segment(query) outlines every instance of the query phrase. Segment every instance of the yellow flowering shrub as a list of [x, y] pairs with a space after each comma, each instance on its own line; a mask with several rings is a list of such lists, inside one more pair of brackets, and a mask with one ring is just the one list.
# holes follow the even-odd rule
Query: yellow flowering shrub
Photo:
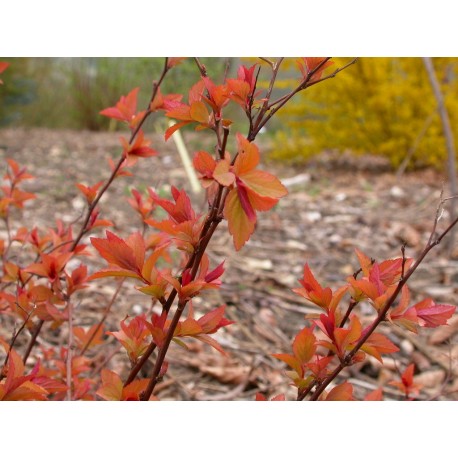
[[[421, 58], [400, 58], [378, 57], [374, 58], [361, 58], [352, 66], [328, 82], [314, 86], [298, 94], [292, 102], [279, 111], [279, 118], [283, 125], [275, 135], [275, 145], [272, 156], [297, 162], [302, 161], [324, 150], [350, 151], [356, 154], [373, 154], [387, 157], [395, 168], [399, 166], [407, 156], [412, 155], [407, 166], [412, 169], [427, 166], [443, 168], [446, 152], [445, 142], [435, 99]], [[434, 58], [433, 62], [444, 93], [455, 136], [458, 136], [458, 86], [455, 73], [458, 58]], [[284, 66], [289, 78], [281, 81], [284, 89], [294, 88], [299, 78], [294, 59], [288, 59]], [[348, 62], [350, 58], [333, 58], [335, 65], [327, 70], [328, 74], [335, 68]]]

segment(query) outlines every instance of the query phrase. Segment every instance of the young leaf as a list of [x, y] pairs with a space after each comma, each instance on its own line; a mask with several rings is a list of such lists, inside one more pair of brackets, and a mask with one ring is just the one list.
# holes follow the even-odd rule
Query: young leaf
[[297, 334], [294, 340], [293, 345], [293, 352], [295, 356], [298, 360], [302, 364], [309, 362], [314, 355], [316, 351], [316, 338], [311, 328], [304, 328]]
[[255, 228], [255, 221], [252, 221], [246, 213], [243, 208], [238, 194], [237, 189], [232, 189], [227, 196], [224, 208], [224, 216], [228, 222], [229, 231], [233, 237], [234, 246], [237, 251], [239, 251], [250, 237]]
[[324, 400], [327, 401], [350, 401], [354, 400], [353, 395], [353, 386], [349, 382], [345, 382], [339, 385], [338, 385], [331, 390], [327, 395]]
[[110, 265], [110, 269], [94, 274], [89, 277], [90, 280], [104, 276], [128, 276], [137, 278], [141, 278], [141, 274], [144, 262], [145, 250], [146, 250], [144, 240], [140, 233], [134, 233], [125, 240], [118, 237], [109, 231], [106, 231], [107, 238], [103, 239], [91, 237], [91, 242], [100, 254]]
[[399, 348], [395, 345], [385, 336], [379, 333], [373, 333], [366, 341], [362, 346], [361, 350], [366, 353], [373, 356], [381, 362], [383, 362], [381, 354], [384, 353], [393, 353], [399, 351]]
[[364, 401], [383, 401], [383, 390], [381, 387], [369, 393], [364, 397]]
[[401, 375], [401, 381], [392, 381], [388, 384], [395, 386], [399, 389], [408, 397], [412, 394], [418, 394], [422, 386], [419, 384], [414, 383], [413, 376], [415, 367], [412, 362], [405, 370]]
[[452, 317], [456, 310], [456, 306], [449, 305], [445, 304], [437, 304], [431, 299], [426, 299], [413, 306], [415, 309], [417, 316], [420, 320], [421, 325], [425, 327], [435, 328], [441, 325], [446, 325], [448, 320]]
[[105, 109], [100, 112], [101, 115], [109, 117], [127, 123], [132, 130], [135, 129], [138, 124], [143, 117], [146, 112], [142, 111], [136, 114], [137, 106], [137, 96], [140, 88], [138, 87], [130, 92], [127, 96], [122, 96], [114, 107], [110, 107]]

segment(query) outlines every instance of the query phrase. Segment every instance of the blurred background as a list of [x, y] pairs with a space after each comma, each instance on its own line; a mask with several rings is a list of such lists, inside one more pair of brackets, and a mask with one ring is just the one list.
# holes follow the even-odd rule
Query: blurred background
[[[446, 149], [437, 104], [422, 58], [360, 58], [357, 63], [329, 81], [302, 92], [275, 117], [273, 123], [269, 124], [266, 136], [271, 142], [271, 157], [292, 163], [303, 162], [324, 151], [339, 153], [372, 155], [382, 157], [394, 169], [417, 169], [431, 166], [443, 171]], [[0, 127], [39, 127], [99, 131], [111, 131], [119, 128], [119, 124], [99, 115], [100, 110], [116, 103], [121, 94], [126, 94], [134, 87], [140, 87], [139, 107], [143, 107], [149, 98], [152, 80], [161, 72], [163, 58], [0, 58], [12, 64], [2, 76], [5, 83], [0, 90]], [[433, 63], [445, 100], [454, 134], [458, 134], [458, 91], [457, 70], [458, 58], [434, 58]], [[183, 93], [200, 78], [194, 62], [190, 58], [170, 72], [164, 86], [164, 93]], [[234, 76], [239, 64], [251, 65], [256, 59], [240, 58], [202, 58], [209, 74], [216, 82], [222, 82], [224, 75]], [[279, 96], [298, 84], [299, 75], [294, 58], [284, 61], [277, 87]], [[242, 121], [243, 112], [235, 108], [228, 116]], [[348, 62], [349, 58], [334, 58], [335, 67]], [[270, 70], [263, 63], [260, 81]], [[153, 130], [153, 121], [145, 129]]]

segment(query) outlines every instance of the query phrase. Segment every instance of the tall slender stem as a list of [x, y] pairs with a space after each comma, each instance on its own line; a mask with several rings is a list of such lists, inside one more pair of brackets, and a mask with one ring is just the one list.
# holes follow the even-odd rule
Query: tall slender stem
[[[399, 282], [396, 288], [376, 318], [354, 347], [342, 360], [332, 373], [325, 378], [322, 382], [318, 384], [317, 388], [309, 400], [317, 400], [325, 389], [345, 367], [351, 364], [353, 358], [385, 318], [388, 311], [394, 303], [402, 289], [412, 275], [423, 261], [429, 252], [442, 241], [445, 236], [458, 224], [458, 218], [451, 222], [447, 228], [438, 236], [435, 238], [435, 231], [438, 220], [438, 214], [437, 212], [432, 232], [429, 240], [421, 254], [414, 263], [408, 270]], [[299, 396], [297, 400], [303, 400], [305, 396]], [[437, 210], [442, 206], [444, 201], [442, 201]]]

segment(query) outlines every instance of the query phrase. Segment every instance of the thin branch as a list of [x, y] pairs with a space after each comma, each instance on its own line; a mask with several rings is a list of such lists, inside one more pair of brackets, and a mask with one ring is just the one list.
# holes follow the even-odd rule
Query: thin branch
[[[439, 209], [445, 203], [442, 199], [437, 210], [430, 238], [421, 254], [399, 282], [396, 288], [376, 318], [354, 347], [342, 360], [332, 373], [321, 382], [309, 400], [317, 400], [324, 390], [345, 367], [350, 365], [353, 358], [376, 329], [385, 318], [388, 311], [394, 303], [402, 289], [412, 275], [423, 261], [429, 252], [442, 241], [445, 236], [458, 224], [458, 217], [453, 221], [449, 225], [438, 237], [434, 238], [434, 236], [439, 216]], [[305, 398], [300, 397], [299, 401]]]
[[26, 364], [28, 358], [34, 345], [35, 345], [37, 338], [41, 330], [44, 323], [44, 321], [40, 320], [35, 327], [35, 328], [32, 334], [31, 339], [25, 353], [23, 357], [23, 363]]
[[148, 401], [158, 381], [160, 372], [167, 352], [175, 331], [176, 327], [183, 312], [186, 304], [184, 303], [179, 303], [176, 313], [174, 315], [163, 344], [160, 348], [157, 359], [155, 363], [151, 377], [148, 385], [146, 389], [141, 396], [141, 400]]
[[[222, 213], [228, 193], [228, 189], [220, 185], [215, 196], [201, 231], [198, 244], [183, 270], [191, 269], [190, 276], [192, 281], [196, 277], [202, 257], [217, 227], [222, 219]], [[180, 318], [187, 304], [187, 301], [182, 302], [180, 301], [167, 331], [165, 341], [159, 349], [158, 355], [154, 365], [151, 377], [147, 388], [140, 398], [143, 400], [148, 400], [153, 392], [158, 380], [167, 351], [172, 339]], [[124, 386], [133, 381], [136, 375], [156, 348], [156, 344], [152, 341], [146, 351], [132, 369], [124, 385]], [[228, 130], [221, 131], [221, 125], [218, 123], [214, 130], [217, 138], [217, 146], [220, 157], [224, 157], [224, 154], [227, 141]], [[177, 294], [177, 290], [173, 289], [163, 307], [163, 314], [167, 316]], [[248, 137], [248, 141], [253, 141], [256, 137], [261, 128], [266, 123], [261, 120], [260, 126], [250, 130]], [[194, 59], [200, 72], [203, 77], [207, 76], [206, 68], [197, 57]], [[277, 63], [277, 67], [274, 72], [269, 93], [272, 91], [278, 68], [282, 61], [282, 58]], [[312, 72], [310, 72], [308, 78], [312, 78], [313, 76], [329, 58], [327, 58]], [[275, 113], [270, 113], [268, 119]], [[280, 106], [273, 111], [278, 111]], [[237, 154], [232, 161], [233, 164]], [[182, 282], [180, 276], [178, 281]], [[261, 115], [258, 119], [262, 119]]]
[[262, 129], [272, 117], [279, 110], [292, 98], [299, 92], [309, 87], [334, 77], [339, 73], [355, 63], [359, 58], [355, 58], [345, 65], [336, 69], [334, 72], [327, 76], [312, 82], [311, 79], [322, 67], [327, 62], [331, 59], [330, 57], [324, 59], [315, 69], [310, 72], [307, 76], [292, 92], [272, 103], [268, 106], [269, 112], [256, 126], [253, 133], [255, 136]]
[[[454, 195], [458, 193], [458, 183], [456, 175], [457, 171], [456, 166], [456, 154], [454, 138], [451, 125], [448, 111], [445, 105], [444, 95], [443, 94], [437, 77], [431, 57], [424, 57], [423, 60], [437, 103], [439, 112], [441, 118], [443, 130], [446, 142], [447, 156], [447, 167], [450, 189], [450, 194]], [[447, 249], [450, 255], [453, 249], [455, 237], [455, 231], [452, 230], [447, 243]], [[455, 220], [456, 210], [456, 205], [454, 201], [450, 208], [450, 221]]]
[[[118, 172], [125, 160], [124, 156], [121, 157], [115, 166], [110, 176], [104, 186], [99, 191], [96, 197], [88, 208], [87, 213], [79, 232], [73, 242], [70, 248], [70, 251], [74, 251], [82, 238], [88, 231], [87, 226], [94, 211], [98, 203], [116, 177]], [[162, 83], [168, 71], [170, 70], [168, 66], [168, 58], [165, 58], [162, 72], [158, 81], [153, 82], [153, 88], [151, 97], [144, 115], [137, 126], [133, 131], [129, 140], [129, 145], [132, 144], [144, 123], [148, 117], [152, 112], [150, 107], [155, 98]], [[36, 333], [32, 334], [32, 339], [26, 352], [23, 359], [24, 364], [25, 364], [32, 348], [45, 321], [40, 320], [36, 328]]]
[[72, 370], [73, 348], [73, 305], [71, 301], [67, 301], [68, 319], [68, 331], [69, 333], [67, 350], [66, 369], [66, 378], [67, 390], [66, 397], [67, 401], [72, 401]]
[[261, 120], [268, 109], [268, 105], [270, 100], [277, 76], [278, 76], [278, 72], [282, 63], [284, 59], [282, 56], [281, 58], [272, 64], [272, 74], [268, 89], [265, 98], [263, 105], [259, 114], [258, 115], [258, 120], [260, 121]]
[[274, 62], [268, 59], [263, 57], [259, 57], [259, 59], [265, 62], [272, 68], [274, 67]]
[[[88, 209], [85, 219], [82, 226], [71, 247], [70, 251], [74, 251], [79, 242], [87, 230], [87, 226], [92, 215], [92, 214], [101, 198], [114, 180], [125, 159], [122, 155], [104, 186], [100, 190]], [[166, 57], [162, 73], [158, 81], [153, 83], [153, 89], [151, 97], [144, 115], [139, 123], [132, 133], [128, 143], [131, 145], [135, 139], [141, 128], [148, 117], [152, 112], [150, 108], [151, 104], [154, 100], [159, 89], [169, 69], [167, 65], [168, 61]]]
[[[345, 65], [337, 69], [329, 75], [319, 79], [319, 80], [307, 83], [305, 87], [300, 87], [304, 85], [304, 81], [294, 90], [294, 94], [302, 90], [324, 81], [328, 79], [333, 78], [339, 73], [347, 68], [352, 65], [356, 63], [359, 58], [356, 57]], [[281, 97], [273, 102], [269, 105], [269, 109], [276, 105], [285, 101], [288, 101], [291, 97], [291, 93]], [[314, 73], [317, 72], [315, 68]], [[310, 81], [310, 78], [307, 79]], [[329, 60], [330, 58], [326, 59]]]
[[194, 60], [200, 72], [202, 77], [207, 77], [207, 71], [205, 66], [200, 62], [199, 58], [195, 57], [194, 56]]
[[118, 286], [106, 307], [103, 315], [97, 326], [91, 336], [87, 341], [85, 345], [82, 349], [79, 354], [81, 357], [86, 352], [92, 342], [99, 331], [101, 327], [106, 320], [108, 316], [112, 306], [116, 300], [120, 292], [125, 281], [125, 278], [120, 281]]
[[[18, 337], [24, 329], [26, 326], [34, 310], [30, 310], [32, 311], [28, 312], [26, 318], [20, 327], [17, 331], [18, 332], [13, 332], [13, 334], [5, 360], [3, 364], [3, 368], [7, 365], [10, 355], [11, 352]], [[3, 371], [0, 371], [0, 381], [4, 378]]]

